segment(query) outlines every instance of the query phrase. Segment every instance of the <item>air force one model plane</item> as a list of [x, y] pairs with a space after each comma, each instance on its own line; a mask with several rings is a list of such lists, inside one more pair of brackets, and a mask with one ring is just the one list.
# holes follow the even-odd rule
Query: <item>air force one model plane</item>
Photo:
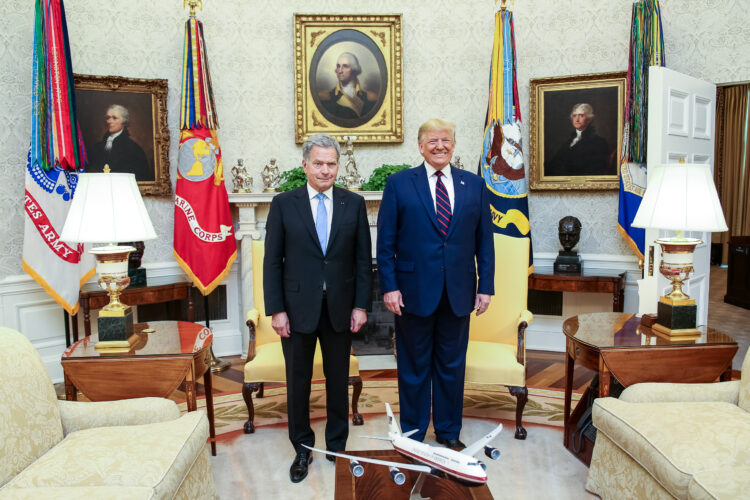
[[486, 445], [502, 431], [502, 424], [498, 425], [494, 430], [460, 452], [447, 448], [431, 446], [409, 438], [417, 429], [402, 434], [388, 403], [385, 403], [389, 428], [388, 437], [364, 436], [370, 438], [390, 441], [394, 449], [403, 455], [425, 465], [408, 464], [356, 456], [308, 447], [310, 450], [350, 460], [350, 471], [356, 478], [364, 475], [364, 468], [361, 462], [370, 463], [389, 467], [391, 479], [398, 485], [404, 484], [406, 477], [399, 469], [413, 470], [421, 472], [412, 491], [412, 497], [419, 493], [424, 480], [424, 474], [430, 474], [479, 485], [487, 482], [486, 466], [482, 461], [472, 457], [483, 448], [486, 456], [494, 460], [500, 458], [500, 450]]

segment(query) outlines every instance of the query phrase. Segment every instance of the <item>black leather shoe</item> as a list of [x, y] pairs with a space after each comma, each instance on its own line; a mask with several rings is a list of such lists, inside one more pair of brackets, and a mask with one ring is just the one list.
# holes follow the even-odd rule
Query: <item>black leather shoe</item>
[[445, 446], [445, 447], [459, 451], [466, 448], [465, 444], [461, 442], [459, 438], [452, 438], [446, 439], [436, 435], [436, 439], [438, 443]]
[[326, 454], [326, 458], [329, 462], [333, 462], [335, 463], [337, 457], [333, 455], [330, 455]]
[[308, 466], [312, 463], [313, 459], [311, 452], [307, 451], [298, 452], [290, 468], [290, 478], [293, 483], [297, 483], [305, 479], [308, 473]]

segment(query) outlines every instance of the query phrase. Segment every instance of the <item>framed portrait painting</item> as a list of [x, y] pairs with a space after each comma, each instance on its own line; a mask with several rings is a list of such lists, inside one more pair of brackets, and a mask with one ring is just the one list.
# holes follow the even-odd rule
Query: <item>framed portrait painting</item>
[[106, 164], [112, 172], [125, 172], [134, 173], [142, 195], [170, 196], [172, 190], [169, 175], [169, 132], [167, 122], [167, 102], [168, 82], [164, 79], [142, 79], [108, 76], [76, 75], [74, 79], [77, 114], [88, 160], [85, 172], [102, 172]]
[[626, 82], [626, 72], [609, 73], [536, 79], [530, 80], [530, 190], [599, 190], [618, 189], [618, 168], [622, 144]]
[[325, 133], [340, 139], [344, 136], [356, 136], [356, 142], [367, 143], [403, 142], [402, 73], [402, 32], [401, 15], [317, 15], [295, 14], [295, 140], [301, 144], [310, 134]]

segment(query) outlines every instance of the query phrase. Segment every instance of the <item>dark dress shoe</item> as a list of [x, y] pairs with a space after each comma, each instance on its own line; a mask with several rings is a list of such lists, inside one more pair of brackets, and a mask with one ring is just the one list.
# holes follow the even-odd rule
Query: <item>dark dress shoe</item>
[[313, 459], [311, 452], [307, 451], [298, 452], [290, 468], [290, 478], [293, 483], [297, 483], [305, 479], [308, 473], [308, 466], [312, 463]]
[[[335, 463], [337, 457], [333, 455], [330, 455], [326, 454], [326, 459], [331, 462], [333, 462]], [[328, 449], [326, 450], [330, 452], [335, 452], [334, 450]]]
[[459, 451], [466, 448], [465, 444], [461, 442], [459, 438], [452, 438], [446, 439], [436, 435], [436, 439], [438, 443], [445, 446], [445, 447]]

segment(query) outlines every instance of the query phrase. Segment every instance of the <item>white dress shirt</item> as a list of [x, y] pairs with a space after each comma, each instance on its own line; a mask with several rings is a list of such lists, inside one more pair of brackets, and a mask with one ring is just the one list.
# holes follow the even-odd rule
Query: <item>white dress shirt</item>
[[[333, 206], [332, 199], [333, 187], [332, 187], [322, 193], [325, 195], [323, 202], [325, 206], [327, 215], [327, 240], [330, 239], [332, 216], [332, 210]], [[317, 213], [319, 200], [316, 196], [320, 193], [308, 183], [306, 184], [311, 207], [314, 222], [317, 223]]]
[[121, 129], [120, 131], [114, 134], [110, 135], [107, 139], [105, 146], [105, 150], [107, 151], [111, 151], [114, 139], [115, 139], [121, 134], [124, 129]]
[[571, 148], [578, 142], [581, 140], [582, 135], [582, 131], [577, 129], [576, 130], [576, 138], [575, 136], [569, 146]]
[[[455, 194], [452, 175], [451, 172], [451, 164], [445, 166], [442, 170], [444, 174], [442, 178], [443, 183], [447, 191], [451, 205], [451, 213], [454, 213], [455, 203]], [[435, 191], [437, 182], [437, 178], [436, 174], [437, 170], [425, 161], [425, 165], [430, 191], [436, 211], [436, 196]]]

